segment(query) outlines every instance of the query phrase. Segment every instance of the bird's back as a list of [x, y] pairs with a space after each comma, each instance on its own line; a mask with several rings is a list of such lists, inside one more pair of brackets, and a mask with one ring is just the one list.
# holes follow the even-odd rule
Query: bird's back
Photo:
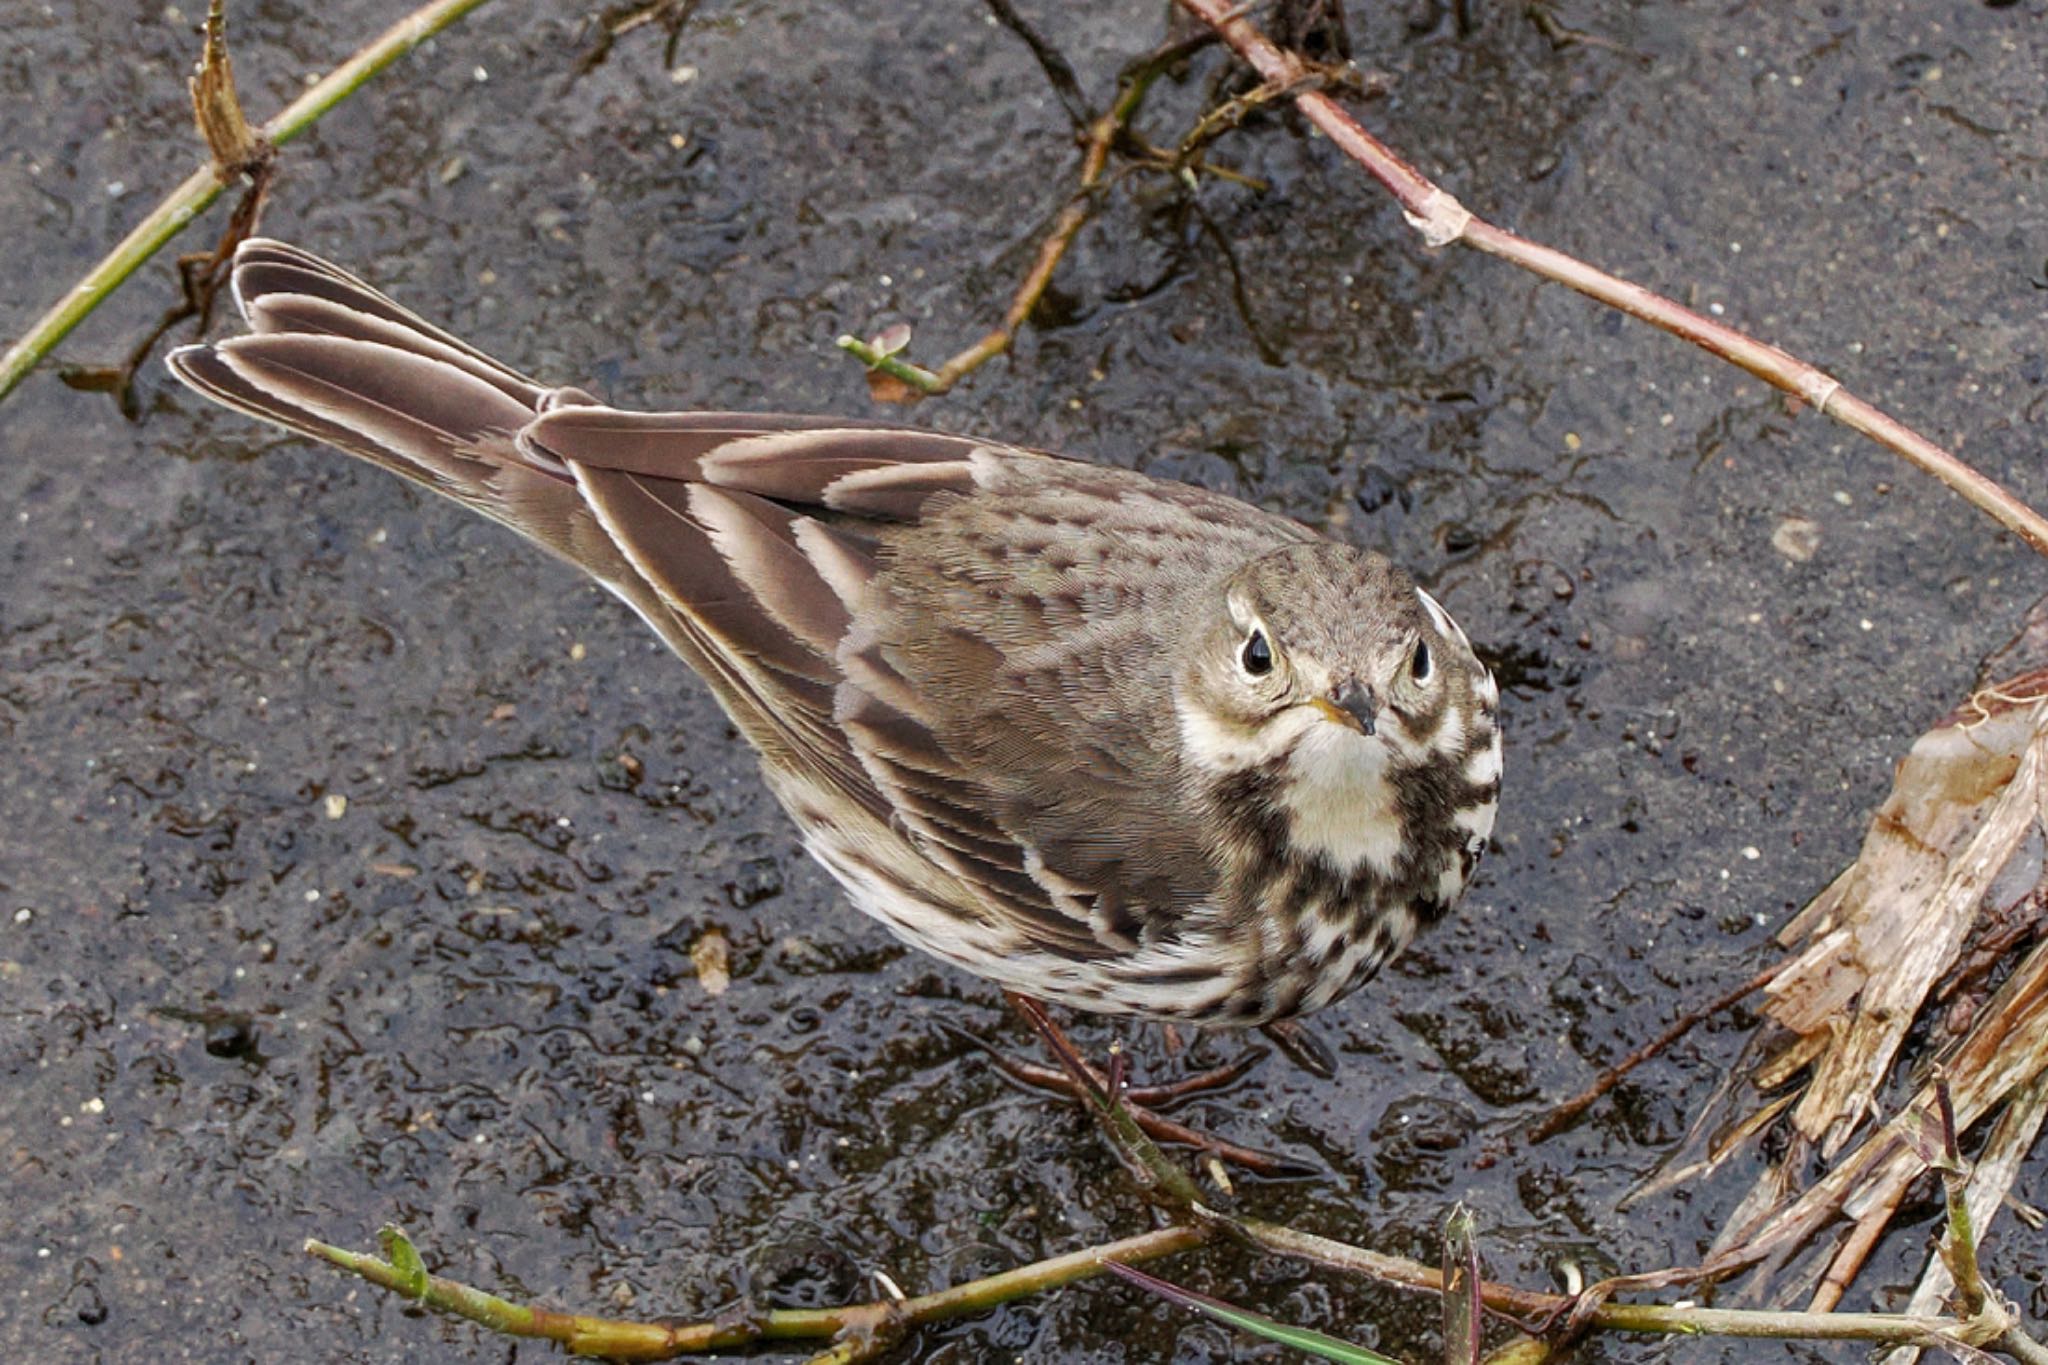
[[1019, 989], [1093, 1009], [1172, 1013], [1184, 989], [1125, 988], [1129, 971], [1219, 977], [1257, 948], [1219, 935], [1214, 814], [1181, 770], [1172, 699], [1177, 640], [1194, 600], [1263, 548], [1312, 534], [1231, 498], [1137, 474], [939, 433], [806, 418], [710, 413], [620, 413], [575, 390], [543, 387], [425, 322], [346, 273], [284, 244], [255, 241], [238, 254], [237, 294], [254, 334], [175, 354], [175, 372], [209, 397], [330, 443], [484, 512], [582, 567], [634, 608], [704, 678], [763, 759], [771, 785], [817, 854], [867, 910], [918, 945]]

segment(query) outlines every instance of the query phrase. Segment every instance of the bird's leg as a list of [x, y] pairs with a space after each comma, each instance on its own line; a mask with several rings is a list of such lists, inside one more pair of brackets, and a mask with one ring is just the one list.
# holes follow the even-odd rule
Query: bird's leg
[[[1164, 1109], [1191, 1096], [1224, 1088], [1239, 1079], [1268, 1054], [1263, 1048], [1253, 1048], [1231, 1063], [1172, 1082], [1146, 1085], [1126, 1085], [1120, 1092], [1126, 1104], [1151, 1109]], [[1023, 1085], [1075, 1098], [1081, 1098], [1072, 1079], [1063, 1070], [1031, 1062], [989, 1049], [991, 1059], [1003, 1073]]]
[[1003, 1073], [1034, 1088], [1052, 1091], [1092, 1104], [1119, 1103], [1141, 1130], [1156, 1140], [1193, 1147], [1253, 1173], [1277, 1177], [1297, 1177], [1315, 1173], [1315, 1168], [1299, 1161], [1229, 1142], [1160, 1115], [1147, 1106], [1162, 1099], [1169, 1101], [1234, 1080], [1265, 1054], [1256, 1052], [1227, 1067], [1166, 1086], [1130, 1087], [1122, 1085], [1122, 1053], [1115, 1054], [1109, 1075], [1085, 1060], [1039, 1001], [1008, 990], [1004, 996], [1029, 1026], [1040, 1034], [1060, 1065], [1057, 1070], [1015, 1060], [984, 1046]]

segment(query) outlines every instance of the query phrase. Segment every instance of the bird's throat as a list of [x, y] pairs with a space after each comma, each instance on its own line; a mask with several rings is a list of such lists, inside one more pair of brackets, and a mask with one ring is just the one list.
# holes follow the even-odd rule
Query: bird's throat
[[1296, 853], [1318, 857], [1340, 874], [1351, 876], [1365, 873], [1384, 880], [1393, 877], [1403, 854], [1408, 835], [1391, 773], [1386, 745], [1334, 724], [1321, 724], [1306, 732], [1287, 759], [1276, 800], [1287, 819], [1290, 842]]

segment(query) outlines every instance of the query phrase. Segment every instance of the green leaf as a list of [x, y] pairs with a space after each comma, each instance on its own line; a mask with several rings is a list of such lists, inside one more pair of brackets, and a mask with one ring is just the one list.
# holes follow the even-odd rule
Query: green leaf
[[1271, 1318], [1186, 1289], [1116, 1261], [1104, 1260], [1101, 1264], [1113, 1274], [1180, 1307], [1191, 1309], [1235, 1328], [1340, 1365], [1401, 1365], [1397, 1360], [1309, 1329], [1287, 1326]]
[[385, 1224], [379, 1231], [379, 1239], [388, 1262], [403, 1282], [398, 1291], [415, 1300], [424, 1300], [429, 1288], [429, 1277], [422, 1259], [414, 1246], [396, 1224]]

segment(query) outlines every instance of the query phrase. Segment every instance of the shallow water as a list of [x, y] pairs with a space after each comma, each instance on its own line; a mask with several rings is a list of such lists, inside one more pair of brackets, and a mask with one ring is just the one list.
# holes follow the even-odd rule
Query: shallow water
[[[0, 1228], [0, 1355], [8, 1359], [506, 1360], [507, 1344], [360, 1289], [300, 1257], [308, 1235], [367, 1248], [379, 1222], [401, 1221], [436, 1270], [557, 1306], [671, 1316], [865, 1295], [876, 1268], [914, 1292], [1147, 1227], [1150, 1217], [1085, 1123], [1000, 1082], [958, 1031], [1027, 1046], [992, 989], [896, 948], [809, 863], [707, 696], [606, 595], [496, 529], [366, 468], [204, 406], [150, 370], [139, 423], [40, 374], [0, 410]], [[1923, 477], [1700, 354], [1470, 253], [1425, 254], [1364, 176], [1284, 119], [1264, 119], [1216, 149], [1271, 192], [1208, 184], [1199, 198], [1243, 276], [1162, 180], [1121, 177], [1059, 276], [1052, 323], [915, 419], [1220, 485], [1409, 563], [1504, 667], [1510, 767], [1496, 847], [1454, 923], [1316, 1025], [1344, 1062], [1331, 1084], [1274, 1060], [1191, 1115], [1224, 1135], [1321, 1163], [1325, 1179], [1249, 1190], [1258, 1211], [1429, 1260], [1452, 1201], [1473, 1206], [1493, 1274], [1540, 1287], [1561, 1255], [1642, 1270], [1696, 1257], [1751, 1172], [1616, 1214], [1740, 1049], [1746, 1017], [1709, 1024], [1549, 1144], [1475, 1160], [1673, 1017], [1759, 968], [1773, 928], [1848, 859], [1898, 757], [2048, 587], [2048, 567]], [[667, 71], [649, 30], [574, 80], [588, 25], [546, 6], [494, 6], [432, 43], [290, 148], [265, 229], [330, 255], [523, 367], [628, 402], [880, 415], [831, 337], [911, 320], [918, 356], [936, 361], [998, 316], [1076, 166], [1065, 119], [1022, 45], [966, 3], [898, 15], [798, 1], [706, 4]], [[1481, 213], [1725, 315], [1811, 358], [2041, 504], [2048, 391], [2048, 29], [2042, 2], [1813, 6], [1581, 3], [1562, 17], [1615, 45], [1554, 50], [1513, 5], [1475, 5], [1472, 33], [1416, 1], [1354, 8], [1360, 60], [1391, 80], [1367, 121]], [[189, 17], [57, 2], [13, 19], [0, 145], [0, 228], [14, 279], [0, 327], [10, 337], [188, 169]], [[1095, 1283], [920, 1335], [907, 1357], [1224, 1361], [1265, 1350]], [[1176, 1278], [1397, 1352], [1429, 1349], [1435, 1305], [1224, 1250], [1173, 1263]], [[252, 107], [268, 110], [398, 12], [389, 2], [238, 8], [236, 64]], [[1160, 35], [1156, 5], [1121, 3], [1042, 17], [1094, 96]], [[109, 359], [165, 304], [170, 268], [157, 266], [63, 348], [71, 360]], [[1846, 1306], [1897, 1306], [1924, 1256], [1932, 1208], [1910, 1208]], [[2004, 1223], [1986, 1250], [2008, 1296], [2048, 1318], [2047, 1240]], [[1154, 96], [1145, 127], [1174, 137], [1205, 92], [1215, 56]], [[1861, 1359], [1854, 1349], [1687, 1345], [1684, 1360]], [[688, 952], [713, 927], [733, 943], [732, 988], [708, 998]], [[1818, 552], [1795, 564], [1770, 543], [1785, 517], [1817, 523]], [[1132, 1038], [1143, 1075], [1179, 1068], [1148, 1029]], [[1629, 1361], [1664, 1348], [1607, 1342], [1594, 1355]]]

